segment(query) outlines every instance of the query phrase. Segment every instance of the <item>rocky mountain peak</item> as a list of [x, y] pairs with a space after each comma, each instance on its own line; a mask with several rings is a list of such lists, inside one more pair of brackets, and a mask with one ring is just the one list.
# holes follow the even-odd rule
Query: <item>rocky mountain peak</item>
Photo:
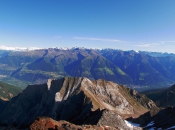
[[[84, 77], [65, 77], [58, 80], [49, 79], [47, 84], [39, 85], [31, 85], [26, 88], [21, 94], [11, 100], [8, 105], [0, 116], [0, 124], [9, 125], [22, 128], [28, 127], [37, 117], [44, 116], [50, 117], [56, 120], [64, 120], [68, 121], [77, 125], [87, 124], [96, 125], [104, 125], [126, 129], [128, 127], [124, 119], [130, 117], [137, 117], [153, 108], [157, 109], [156, 105], [149, 105], [151, 101], [145, 97], [143, 99], [143, 96], [138, 94], [135, 92], [134, 96], [129, 92], [132, 90], [125, 87], [115, 83], [101, 79], [95, 81]], [[144, 107], [148, 106], [150, 107]], [[118, 124], [118, 126], [115, 125]]]

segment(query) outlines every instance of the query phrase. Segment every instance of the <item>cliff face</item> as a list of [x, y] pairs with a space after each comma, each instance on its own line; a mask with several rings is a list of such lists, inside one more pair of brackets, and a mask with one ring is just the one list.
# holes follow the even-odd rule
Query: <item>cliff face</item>
[[0, 116], [0, 125], [12, 125], [16, 127], [24, 128], [29, 126], [37, 117], [44, 116], [50, 117], [56, 120], [65, 120], [78, 125], [86, 124], [97, 125], [104, 125], [110, 126], [116, 128], [129, 129], [125, 120], [123, 119], [130, 117], [137, 117], [150, 110], [154, 109], [158, 109], [154, 103], [150, 100], [142, 95], [138, 94], [137, 92], [120, 85], [110, 82], [101, 79], [96, 81], [85, 78], [76, 78], [67, 77], [57, 80], [48, 80], [48, 84], [38, 85], [31, 85], [26, 88], [21, 94], [11, 100], [8, 105]]

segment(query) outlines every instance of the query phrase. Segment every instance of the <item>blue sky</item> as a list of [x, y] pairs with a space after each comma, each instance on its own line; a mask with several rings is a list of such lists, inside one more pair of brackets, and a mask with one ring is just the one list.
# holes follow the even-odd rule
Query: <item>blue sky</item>
[[31, 47], [72, 47], [79, 46], [77, 47], [98, 48], [111, 48], [127, 50], [141, 50], [150, 51], [171, 52], [175, 53], [175, 0], [0, 0], [0, 46], [8, 46]]

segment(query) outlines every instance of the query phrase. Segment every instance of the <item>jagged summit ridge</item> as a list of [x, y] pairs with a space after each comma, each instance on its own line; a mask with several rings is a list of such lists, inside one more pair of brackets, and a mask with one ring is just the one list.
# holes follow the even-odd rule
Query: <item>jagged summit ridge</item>
[[[142, 103], [136, 101], [144, 98], [136, 93], [135, 92], [135, 97], [130, 94], [130, 90], [123, 86], [101, 79], [97, 80], [90, 80], [84, 77], [78, 77], [74, 78], [70, 77], [65, 77], [58, 80], [53, 80], [49, 79], [47, 84], [39, 85], [31, 85], [26, 88], [21, 94], [14, 98], [13, 98], [0, 116], [0, 124], [13, 125], [19, 127], [28, 127], [37, 117], [44, 116], [50, 117], [56, 120], [65, 120], [78, 125], [86, 124], [99, 125], [106, 125], [116, 127], [116, 123], [120, 128], [127, 129], [127, 125], [124, 119], [128, 117], [137, 117], [153, 108], [157, 108], [155, 104], [149, 105], [152, 100], [142, 100]], [[145, 106], [141, 104], [147, 104]]]
[[[0, 50], [19, 51], [30, 51], [34, 50], [47, 49], [52, 49], [50, 48], [55, 49], [67, 50], [82, 49], [96, 50], [103, 51], [124, 51], [120, 49], [108, 48], [93, 48], [77, 47], [78, 46], [74, 47], [50, 47], [46, 48], [34, 47], [26, 47], [10, 46], [0, 46]], [[158, 52], [146, 51], [142, 51], [138, 50], [140, 51], [134, 50], [125, 50], [125, 52], [129, 52], [140, 53], [147, 54], [153, 56], [157, 55], [160, 56], [164, 54], [165, 55], [170, 55], [170, 54], [174, 56], [173, 53], [163, 52]]]

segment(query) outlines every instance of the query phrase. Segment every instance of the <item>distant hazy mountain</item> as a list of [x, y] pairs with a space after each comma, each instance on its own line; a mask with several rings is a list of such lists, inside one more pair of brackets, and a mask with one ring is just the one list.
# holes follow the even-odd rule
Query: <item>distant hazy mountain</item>
[[42, 48], [30, 47], [29, 48], [23, 47], [18, 47], [4, 46], [0, 46], [0, 52], [1, 50], [5, 51], [3, 50], [8, 51], [28, 51], [41, 49]]
[[35, 83], [42, 83], [46, 82], [48, 78], [57, 78], [65, 76], [84, 76], [96, 80], [101, 78], [112, 81], [118, 83], [136, 87], [141, 86], [146, 86], [161, 87], [166, 85], [175, 82], [175, 57], [171, 56], [167, 56], [153, 57], [148, 54], [144, 54], [139, 52], [131, 51], [127, 51], [108, 49], [99, 50], [97, 49], [75, 48], [68, 49], [54, 48], [48, 49], [43, 49], [28, 51], [5, 51], [0, 53], [0, 79], [7, 82], [18, 84], [18, 86], [26, 87], [26, 84]]
[[165, 53], [157, 52], [151, 52], [143, 51], [139, 51], [139, 53], [145, 54], [155, 57], [164, 57], [171, 56], [175, 57], [175, 54], [171, 53], [163, 52]]

